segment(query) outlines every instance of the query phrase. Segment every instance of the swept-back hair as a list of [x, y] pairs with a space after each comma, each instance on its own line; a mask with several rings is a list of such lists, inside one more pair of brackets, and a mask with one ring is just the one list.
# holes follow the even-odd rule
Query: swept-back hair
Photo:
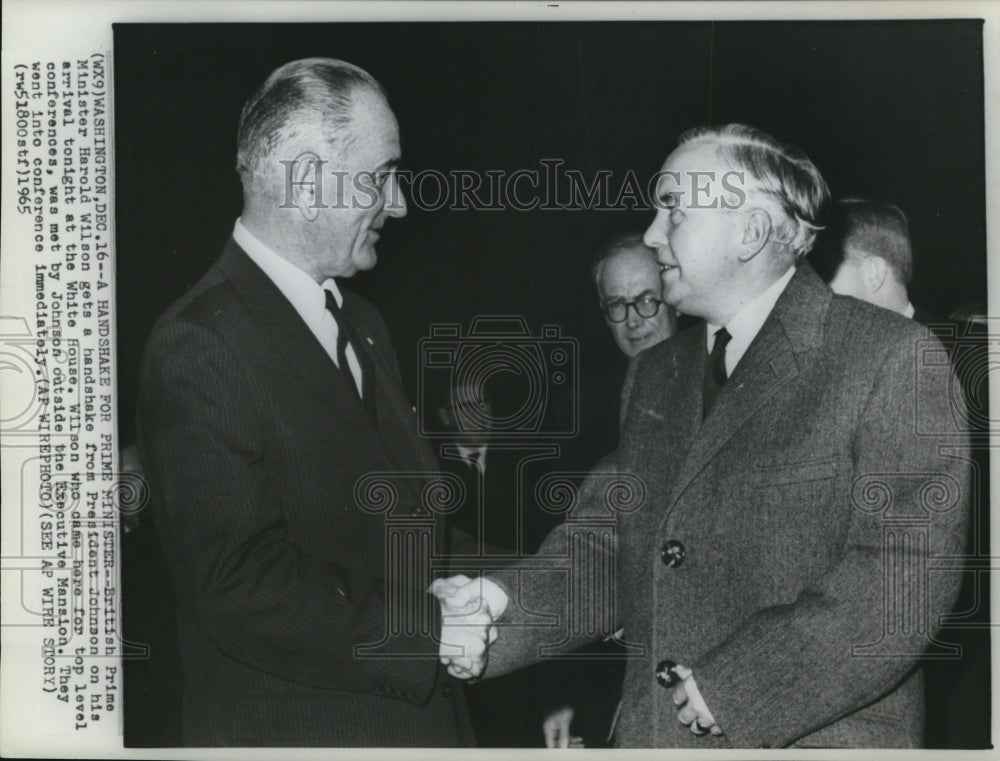
[[830, 196], [828, 187], [820, 172], [804, 152], [794, 146], [780, 142], [761, 130], [742, 124], [729, 124], [717, 127], [698, 127], [685, 132], [680, 138], [679, 147], [707, 143], [717, 144], [720, 156], [738, 171], [745, 171], [756, 183], [754, 190], [775, 201], [784, 217], [776, 226], [777, 241], [787, 244], [798, 258], [811, 249], [818, 231], [823, 228], [822, 221]]
[[265, 162], [279, 146], [295, 136], [318, 129], [322, 138], [332, 146], [342, 147], [347, 135], [352, 113], [352, 95], [357, 88], [365, 87], [385, 96], [383, 89], [373, 77], [358, 66], [337, 59], [316, 57], [292, 61], [273, 71], [257, 91], [248, 99], [241, 112], [237, 141], [237, 170], [244, 181], [263, 172]]

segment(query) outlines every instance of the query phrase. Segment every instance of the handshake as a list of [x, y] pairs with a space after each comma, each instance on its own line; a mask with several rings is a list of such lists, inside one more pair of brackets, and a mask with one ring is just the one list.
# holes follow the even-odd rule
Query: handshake
[[442, 610], [442, 621], [440, 653], [441, 662], [446, 665], [448, 673], [454, 677], [467, 680], [480, 677], [486, 666], [489, 646], [496, 640], [498, 634], [495, 622], [507, 607], [508, 597], [500, 587], [485, 577], [473, 579], [463, 575], [458, 575], [445, 579], [435, 579], [428, 591], [439, 600]]
[[[428, 590], [441, 604], [443, 621], [441, 630], [440, 659], [451, 676], [466, 680], [478, 678], [485, 672], [489, 649], [498, 636], [495, 621], [505, 612], [509, 596], [496, 584], [484, 576], [472, 579], [462, 574], [445, 579], [435, 579]], [[674, 663], [671, 672], [672, 700], [677, 711], [677, 719], [695, 735], [723, 734], [701, 694], [690, 668]], [[577, 738], [570, 738], [569, 726], [573, 713], [571, 709], [552, 715], [544, 725], [548, 747], [578, 746]]]

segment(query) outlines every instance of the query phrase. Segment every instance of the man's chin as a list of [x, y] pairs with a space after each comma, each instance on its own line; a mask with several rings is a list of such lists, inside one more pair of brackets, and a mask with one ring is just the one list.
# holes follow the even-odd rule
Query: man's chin
[[651, 341], [649, 337], [645, 337], [636, 341], [629, 340], [628, 345], [629, 351], [627, 352], [631, 358], [640, 352], [647, 348], [651, 345]]
[[377, 263], [378, 257], [374, 246], [369, 244], [360, 249], [353, 258], [355, 266], [355, 271], [365, 271], [373, 269]]

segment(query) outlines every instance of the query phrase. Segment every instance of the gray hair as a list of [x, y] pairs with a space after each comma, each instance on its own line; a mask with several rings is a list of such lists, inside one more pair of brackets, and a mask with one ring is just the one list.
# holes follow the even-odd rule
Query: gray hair
[[830, 197], [828, 186], [817, 168], [803, 151], [794, 146], [780, 142], [765, 132], [743, 124], [731, 124], [718, 127], [698, 127], [685, 132], [680, 138], [679, 147], [707, 143], [718, 144], [719, 155], [737, 169], [747, 172], [758, 184], [757, 191], [776, 202], [784, 218], [776, 226], [776, 239], [787, 245], [798, 258], [804, 255], [813, 247], [817, 233], [823, 229], [821, 221]]
[[600, 290], [600, 279], [607, 262], [624, 251], [638, 250], [648, 252], [652, 260], [655, 258], [656, 252], [644, 243], [642, 232], [630, 232], [614, 237], [598, 251], [591, 264], [591, 274], [595, 284]]
[[351, 124], [352, 95], [355, 89], [365, 87], [386, 97], [381, 85], [369, 74], [358, 66], [337, 59], [316, 57], [289, 62], [275, 70], [245, 104], [240, 115], [237, 143], [237, 170], [245, 183], [249, 178], [263, 173], [265, 162], [277, 148], [288, 140], [310, 130], [319, 130], [321, 137], [333, 146], [341, 145], [347, 137], [347, 127]]

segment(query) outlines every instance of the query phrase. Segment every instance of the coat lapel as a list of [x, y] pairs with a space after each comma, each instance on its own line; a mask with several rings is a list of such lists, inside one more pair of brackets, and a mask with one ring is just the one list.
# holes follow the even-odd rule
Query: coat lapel
[[[800, 374], [807, 351], [821, 345], [824, 316], [832, 295], [809, 265], [802, 264], [776, 303], [774, 308], [727, 382], [718, 395], [710, 413], [693, 438], [692, 444], [674, 480], [668, 505], [672, 506], [681, 496], [687, 487], [711, 461], [719, 451], [755, 414], [766, 402], [789, 388], [791, 382]], [[693, 392], [696, 397], [699, 417], [702, 394], [700, 381], [704, 372], [703, 353], [699, 353], [700, 366], [687, 374], [700, 380]], [[681, 420], [681, 425], [686, 425], [691, 413], [688, 409]], [[699, 330], [699, 335], [704, 342], [704, 330]]]
[[665, 343], [662, 352], [652, 349], [637, 361], [641, 364], [634, 369], [643, 375], [642, 387], [651, 390], [636, 395], [626, 413], [626, 435], [628, 458], [623, 464], [633, 473], [642, 474], [650, 494], [665, 495], [676, 477], [677, 470], [701, 429], [702, 380], [704, 363], [703, 330], [690, 327]]

